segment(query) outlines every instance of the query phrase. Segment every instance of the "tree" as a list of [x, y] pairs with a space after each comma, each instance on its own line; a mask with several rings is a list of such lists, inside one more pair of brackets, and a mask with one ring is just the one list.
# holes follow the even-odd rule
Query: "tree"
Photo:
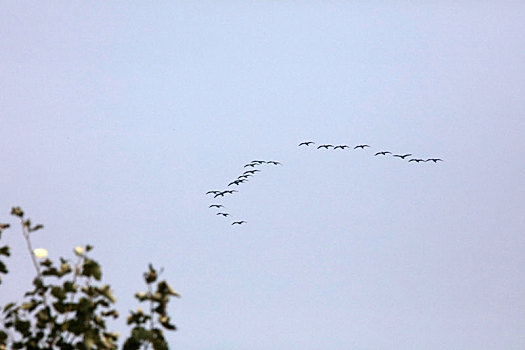
[[[32, 290], [25, 292], [22, 303], [12, 302], [0, 307], [0, 350], [11, 349], [78, 349], [82, 350], [99, 349], [118, 349], [119, 334], [108, 330], [106, 321], [111, 318], [119, 318], [119, 313], [114, 307], [116, 300], [109, 285], [102, 283], [102, 266], [88, 254], [94, 249], [89, 245], [84, 247], [78, 246], [74, 248], [75, 262], [62, 258], [56, 263], [47, 258], [47, 251], [43, 249], [33, 249], [31, 243], [31, 234], [44, 228], [41, 224], [33, 225], [30, 219], [26, 219], [21, 207], [12, 207], [11, 214], [20, 220], [23, 234], [36, 272], [32, 285]], [[147, 349], [151, 347], [155, 350], [170, 349], [164, 337], [164, 331], [173, 331], [177, 328], [171, 323], [167, 308], [168, 304], [172, 297], [181, 297], [165, 280], [158, 280], [163, 270], [157, 271], [150, 263], [148, 269], [143, 275], [148, 291], [135, 293], [135, 298], [141, 303], [145, 303], [149, 306], [146, 312], [139, 308], [135, 311], [131, 311], [126, 323], [132, 327], [131, 332], [122, 345], [122, 349], [127, 350]], [[0, 286], [2, 282], [2, 274], [8, 274], [8, 268], [4, 260], [10, 256], [10, 246], [0, 246]], [[0, 223], [0, 241], [3, 230], [10, 228], [9, 224]]]

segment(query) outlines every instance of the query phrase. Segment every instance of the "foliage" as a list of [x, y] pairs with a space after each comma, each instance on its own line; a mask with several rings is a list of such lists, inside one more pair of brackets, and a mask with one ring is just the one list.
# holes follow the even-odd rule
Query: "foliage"
[[[32, 285], [32, 289], [26, 292], [22, 303], [11, 302], [0, 308], [0, 350], [11, 349], [78, 349], [82, 350], [97, 349], [118, 349], [119, 333], [108, 331], [107, 320], [119, 318], [119, 313], [114, 307], [116, 299], [109, 285], [102, 283], [102, 266], [88, 254], [94, 248], [89, 245], [75, 248], [76, 262], [72, 262], [63, 258], [56, 263], [44, 257], [48, 252], [44, 249], [32, 249], [30, 235], [43, 228], [43, 225], [33, 225], [30, 219], [25, 219], [23, 210], [15, 206], [10, 213], [19, 218], [22, 226], [22, 232], [27, 244], [36, 272]], [[157, 279], [163, 271], [158, 271], [150, 264], [144, 276], [148, 291], [135, 293], [135, 297], [139, 302], [148, 304], [149, 309], [146, 313], [140, 308], [130, 313], [126, 323], [133, 328], [121, 347], [126, 350], [137, 350], [151, 347], [156, 350], [169, 349], [163, 331], [173, 331], [177, 328], [171, 322], [167, 310], [168, 303], [173, 296], [180, 297], [165, 280]], [[9, 273], [6, 263], [2, 260], [10, 256], [10, 246], [0, 246], [0, 285], [2, 274]], [[3, 230], [10, 228], [9, 224], [0, 223], [0, 240]]]

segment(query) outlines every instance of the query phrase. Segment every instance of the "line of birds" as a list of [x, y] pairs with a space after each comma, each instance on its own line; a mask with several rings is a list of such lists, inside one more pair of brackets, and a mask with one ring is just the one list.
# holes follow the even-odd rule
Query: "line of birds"
[[[249, 168], [236, 178], [228, 183], [226, 187], [234, 186], [238, 186], [249, 181], [249, 178], [253, 177], [257, 173], [261, 171], [260, 167], [265, 164], [276, 166], [282, 165], [279, 161], [271, 160], [267, 161], [263, 160], [254, 160], [242, 166], [244, 169]], [[233, 189], [226, 189], [224, 190], [211, 190], [206, 192], [206, 195], [212, 195], [214, 199], [220, 197], [222, 198], [226, 196], [240, 191]], [[374, 156], [385, 156], [390, 155], [404, 160], [412, 155], [411, 153], [401, 154], [395, 154], [390, 151], [383, 150], [375, 153]], [[212, 209], [217, 209], [216, 215], [221, 216], [226, 218], [231, 216], [231, 214], [223, 210], [227, 208], [221, 204], [214, 203], [208, 206]], [[328, 144], [322, 144], [316, 147], [319, 149], [331, 149], [335, 150], [339, 149], [343, 150], [347, 149], [351, 149], [351, 147], [345, 144], [336, 145]], [[418, 163], [425, 162], [431, 162], [435, 163], [444, 161], [440, 158], [429, 158], [425, 159], [419, 158], [409, 158], [407, 162], [414, 162]], [[316, 144], [314, 141], [305, 141], [298, 144], [299, 147], [309, 147]], [[363, 150], [367, 148], [371, 148], [371, 146], [367, 144], [360, 144], [353, 147], [354, 150], [359, 149]], [[248, 222], [244, 220], [232, 221], [231, 225], [241, 225]]]
[[[280, 162], [273, 160], [266, 161], [262, 160], [254, 160], [242, 166], [245, 168], [252, 168], [245, 171], [235, 179], [228, 183], [227, 187], [235, 185], [238, 186], [241, 184], [248, 182], [250, 177], [253, 177], [256, 173], [262, 171], [256, 167], [258, 167], [264, 164], [275, 165], [273, 166], [282, 165]], [[228, 194], [232, 194], [239, 191], [232, 189], [227, 189], [225, 190], [211, 190], [206, 192], [206, 195], [213, 195], [213, 198], [223, 197]], [[222, 210], [217, 212], [216, 214], [217, 216], [228, 217], [232, 214], [222, 211], [224, 209], [226, 209], [224, 205], [220, 204], [212, 204], [208, 207]], [[237, 221], [233, 221], [230, 225], [242, 225], [248, 222], [244, 220], [239, 220]]]
[[[404, 159], [413, 155], [411, 153], [403, 154], [394, 154], [389, 151], [379, 151], [374, 154], [374, 156], [385, 156], [389, 154], [393, 156], [404, 160]], [[322, 144], [318, 146], [317, 145], [317, 149], [332, 149], [334, 150], [339, 149], [343, 150], [348, 148], [350, 150], [350, 146], [344, 144], [340, 145]], [[435, 163], [443, 161], [443, 159], [439, 158], [429, 158], [425, 159], [419, 158], [410, 158], [407, 162], [414, 162], [418, 163], [423, 162], [427, 162], [431, 161]], [[298, 146], [304, 146], [308, 147], [311, 145], [317, 144], [313, 141], [305, 141], [298, 144]], [[372, 147], [367, 144], [360, 144], [353, 147], [353, 149], [363, 149]]]

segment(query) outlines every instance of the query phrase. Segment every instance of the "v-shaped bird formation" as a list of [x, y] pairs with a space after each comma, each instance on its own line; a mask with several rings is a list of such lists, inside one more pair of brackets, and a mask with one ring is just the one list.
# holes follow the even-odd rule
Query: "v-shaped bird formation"
[[[271, 160], [253, 160], [243, 166], [243, 169], [250, 169], [246, 170], [235, 179], [231, 181], [227, 184], [227, 187], [234, 186], [239, 186], [244, 183], [249, 182], [250, 178], [255, 176], [257, 173], [262, 171], [262, 166], [265, 165], [275, 166], [282, 165], [279, 161]], [[206, 192], [206, 196], [207, 195], [213, 196], [214, 199], [223, 197], [226, 195], [231, 195], [240, 191], [233, 189], [226, 189], [224, 190], [211, 190]], [[217, 211], [216, 216], [221, 216], [225, 218], [232, 216], [232, 214], [224, 211], [225, 207], [223, 204], [215, 203], [208, 206], [210, 207], [208, 208], [222, 210], [218, 212]], [[244, 220], [236, 220], [231, 223], [231, 225], [241, 225], [248, 222]]]
[[[269, 165], [273, 166], [282, 165], [279, 161], [271, 160], [253, 160], [243, 166], [243, 169], [247, 169], [235, 179], [227, 183], [227, 187], [240, 185], [250, 181], [250, 178], [260, 172], [263, 165]], [[310, 148], [314, 148], [318, 150], [339, 150], [343, 151], [348, 150], [366, 151], [367, 148], [373, 148], [367, 144], [359, 144], [352, 147], [345, 144], [332, 145], [334, 144], [321, 144], [316, 147], [311, 145], [316, 145], [316, 142], [312, 141], [303, 141], [298, 144], [299, 147]], [[431, 162], [435, 163], [442, 162], [443, 159], [434, 157], [425, 159], [423, 158], [412, 157], [413, 153], [396, 153], [386, 150], [380, 150], [372, 154], [375, 157], [382, 157], [389, 156], [405, 160], [409, 163], [422, 163]], [[222, 198], [226, 195], [231, 195], [240, 191], [233, 189], [226, 189], [222, 190], [211, 190], [205, 193], [207, 195], [211, 195], [214, 199], [218, 198]], [[225, 206], [219, 203], [215, 203], [208, 206], [210, 208], [219, 210], [215, 216], [227, 218], [233, 215], [225, 211]], [[244, 220], [236, 220], [231, 223], [231, 225], [241, 225], [248, 222]]]

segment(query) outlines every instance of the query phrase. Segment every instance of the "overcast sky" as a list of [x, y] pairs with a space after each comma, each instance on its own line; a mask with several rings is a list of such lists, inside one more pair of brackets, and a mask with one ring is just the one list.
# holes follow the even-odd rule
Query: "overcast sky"
[[[11, 206], [20, 205], [34, 221], [46, 226], [33, 237], [34, 246], [48, 248], [51, 258], [72, 257], [75, 244], [94, 244], [92, 256], [104, 265], [104, 279], [114, 290], [123, 319], [112, 326], [125, 333], [125, 314], [138, 306], [132, 294], [145, 288], [141, 277], [149, 262], [166, 270], [163, 275], [183, 297], [169, 306], [178, 331], [167, 336], [173, 349], [204, 350], [322, 349], [401, 350], [523, 349], [525, 345], [525, 110], [525, 4], [488, 1], [442, 2], [305, 1], [209, 2], [8, 1], [0, 3], [0, 222], [15, 222], [9, 215]], [[0, 288], [0, 304], [22, 297], [34, 274], [18, 225], [4, 233], [3, 242], [12, 244], [13, 254], [8, 262], [11, 273]], [[282, 165], [260, 164], [261, 171], [241, 185], [226, 186], [245, 171], [244, 164], [256, 159], [280, 161]], [[214, 199], [205, 192], [236, 187], [239, 192]], [[381, 150], [414, 155], [406, 159], [373, 155]], [[349, 144], [349, 150], [316, 149], [323, 144]], [[229, 217], [217, 216], [213, 204], [223, 204]], [[444, 162], [407, 162], [412, 158], [442, 158]], [[300, 141], [316, 141], [316, 145], [298, 147]], [[369, 144], [370, 148], [353, 150], [357, 144]], [[248, 221], [242, 225], [230, 225], [235, 220]]]

